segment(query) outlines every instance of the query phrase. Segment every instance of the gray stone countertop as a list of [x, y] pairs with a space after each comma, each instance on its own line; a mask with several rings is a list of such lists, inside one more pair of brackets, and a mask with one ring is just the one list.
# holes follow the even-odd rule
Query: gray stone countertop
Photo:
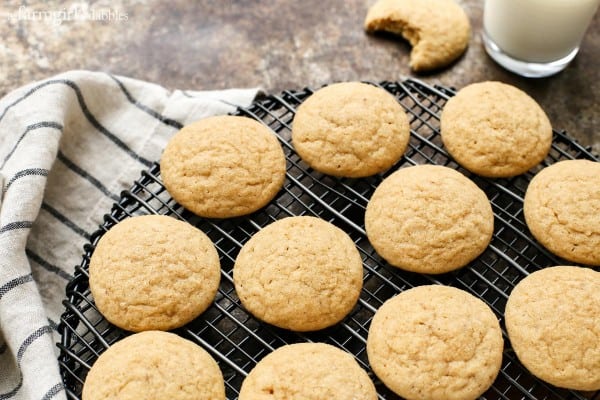
[[[316, 87], [335, 81], [363, 80], [380, 81], [416, 77], [430, 84], [439, 84], [460, 88], [470, 83], [487, 80], [498, 80], [512, 84], [524, 90], [537, 100], [547, 113], [555, 129], [563, 129], [585, 146], [592, 146], [600, 154], [600, 111], [597, 98], [600, 93], [600, 15], [596, 14], [582, 44], [579, 54], [567, 69], [555, 76], [542, 79], [521, 78], [497, 66], [485, 53], [481, 39], [483, 0], [459, 0], [469, 17], [474, 31], [466, 54], [449, 68], [425, 75], [415, 75], [408, 67], [409, 44], [389, 35], [367, 35], [361, 27], [368, 8], [375, 0], [351, 0], [255, 1], [251, 0], [189, 1], [185, 0], [47, 1], [32, 0], [27, 2], [5, 1], [0, 5], [0, 35], [0, 96], [24, 84], [72, 69], [98, 70], [154, 82], [169, 88], [198, 90], [240, 87], [260, 87], [268, 93], [308, 86]], [[114, 13], [108, 22], [86, 18], [68, 20], [59, 16], [54, 19], [19, 18], [20, 11], [47, 11], [76, 10], [83, 12], [110, 10]]]

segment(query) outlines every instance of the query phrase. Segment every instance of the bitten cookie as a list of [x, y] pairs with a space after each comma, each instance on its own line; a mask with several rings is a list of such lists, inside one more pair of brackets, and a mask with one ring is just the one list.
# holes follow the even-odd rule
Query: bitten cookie
[[367, 341], [367, 353], [372, 369], [385, 385], [401, 397], [408, 399], [433, 400], [465, 400], [476, 399], [492, 385], [499, 371], [502, 359], [503, 341], [501, 330], [495, 315], [484, 302], [459, 289], [438, 285], [417, 287], [403, 292], [385, 302], [377, 311], [370, 326]]
[[447, 102], [441, 114], [441, 137], [444, 145], [452, 157], [461, 165], [472, 172], [485, 177], [510, 177], [524, 173], [541, 162], [549, 152], [552, 141], [552, 127], [546, 115], [540, 106], [524, 92], [512, 86], [498, 82], [482, 82], [466, 86]]
[[168, 143], [161, 158], [161, 177], [168, 192], [178, 203], [199, 216], [211, 218], [227, 218], [249, 214], [268, 204], [281, 188], [285, 179], [286, 163], [283, 151], [275, 135], [267, 128], [253, 119], [234, 116], [216, 116], [203, 119], [182, 128]]
[[378, 0], [369, 10], [364, 23], [366, 32], [385, 31], [403, 36], [413, 46], [410, 56], [410, 67], [416, 71], [423, 71], [436, 69], [446, 66], [455, 60], [464, 52], [468, 45], [471, 32], [470, 22], [464, 10], [453, 0]]
[[317, 91], [299, 106], [293, 121], [292, 134], [292, 142], [297, 153], [306, 163], [316, 170], [330, 175], [344, 177], [364, 177], [385, 171], [400, 159], [406, 150], [410, 135], [408, 119], [404, 110], [395, 98], [385, 90], [372, 85], [356, 82], [348, 82], [329, 85]]
[[172, 333], [150, 331], [132, 335], [116, 343], [100, 355], [87, 375], [82, 394], [83, 400], [160, 400], [164, 399], [183, 400], [225, 400], [224, 378], [216, 362], [207, 352], [197, 345]]
[[167, 216], [147, 215], [128, 218], [113, 227], [101, 237], [91, 257], [89, 269], [89, 284], [96, 305], [105, 318], [113, 324], [130, 331], [161, 330], [170, 330], [183, 325], [192, 320], [208, 308], [214, 299], [220, 282], [220, 262], [216, 249], [208, 237], [201, 231], [186, 223]]
[[524, 202], [524, 214], [527, 225], [533, 235], [542, 245], [555, 254], [569, 261], [596, 266], [600, 266], [600, 163], [586, 160], [568, 160], [556, 163], [540, 171], [531, 181], [526, 192]]
[[600, 272], [587, 268], [566, 266], [544, 268], [531, 274], [518, 283], [510, 294], [505, 311], [505, 322], [511, 345], [522, 364], [534, 375], [547, 382], [559, 387], [589, 391], [600, 390]]
[[433, 274], [443, 273], [463, 267], [483, 252], [491, 240], [494, 222], [491, 206], [484, 192], [461, 173], [446, 167], [430, 165], [419, 165], [398, 170], [385, 179], [376, 189], [367, 206], [365, 217], [365, 226], [368, 239], [379, 255], [392, 265], [408, 271]]
[[262, 359], [252, 370], [243, 382], [240, 392], [239, 400], [265, 400], [269, 399], [278, 400], [298, 399], [309, 400], [328, 400], [332, 399], [345, 400], [373, 400], [377, 399], [375, 387], [365, 371], [358, 364], [351, 355], [333, 346], [322, 343], [300, 343], [280, 347]]
[[343, 319], [352, 310], [358, 299], [362, 286], [363, 271], [361, 258], [351, 238], [340, 229], [321, 219], [306, 216], [284, 218], [267, 226], [254, 235], [241, 249], [234, 264], [233, 277], [236, 291], [244, 307], [256, 317], [275, 326], [296, 331], [312, 331], [331, 326]]

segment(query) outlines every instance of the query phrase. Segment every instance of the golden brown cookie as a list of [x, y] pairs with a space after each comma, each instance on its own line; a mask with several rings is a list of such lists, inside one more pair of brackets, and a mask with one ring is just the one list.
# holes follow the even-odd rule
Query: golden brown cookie
[[499, 371], [502, 362], [503, 340], [499, 323], [491, 309], [481, 300], [459, 289], [438, 285], [417, 287], [403, 292], [385, 302], [377, 311], [370, 326], [367, 341], [367, 353], [372, 369], [385, 385], [400, 396], [407, 399], [434, 400], [467, 400], [476, 399], [492, 385]]
[[160, 400], [164, 399], [179, 400], [225, 400], [225, 392], [223, 376], [216, 362], [207, 352], [197, 345], [174, 334], [165, 332], [149, 331], [132, 335], [116, 343], [100, 355], [87, 375], [82, 394], [83, 400]]
[[510, 294], [505, 311], [505, 322], [511, 345], [522, 364], [534, 375], [547, 382], [559, 387], [589, 391], [600, 390], [600, 273], [589, 268], [566, 266], [544, 268], [531, 274], [518, 283]]
[[268, 204], [281, 188], [285, 179], [286, 163], [283, 151], [275, 135], [266, 127], [253, 119], [235, 116], [216, 116], [203, 119], [182, 128], [169, 142], [161, 158], [161, 177], [169, 193], [178, 203], [199, 216], [211, 218], [227, 218], [249, 214]]
[[210, 239], [202, 232], [189, 224], [167, 216], [147, 215], [128, 218], [113, 227], [101, 237], [91, 257], [89, 269], [89, 284], [96, 306], [108, 321], [128, 331], [170, 330], [183, 325], [192, 320], [208, 308], [214, 299], [220, 282], [220, 261], [216, 250]]
[[403, 36], [413, 46], [410, 56], [410, 67], [416, 71], [432, 70], [446, 66], [455, 60], [464, 52], [468, 45], [471, 33], [470, 22], [464, 10], [453, 0], [378, 0], [369, 10], [364, 23], [366, 32], [385, 31]]
[[377, 400], [377, 394], [374, 386], [367, 374], [358, 364], [351, 355], [333, 346], [322, 343], [300, 343], [280, 347], [262, 359], [253, 369], [244, 381], [241, 388], [239, 400], [289, 400], [293, 399], [312, 400]]
[[441, 114], [441, 138], [450, 155], [462, 166], [479, 175], [489, 177], [510, 177], [524, 173], [541, 162], [549, 152], [552, 141], [552, 127], [545, 113], [535, 101], [525, 93], [515, 87], [499, 82], [482, 82], [466, 86], [447, 102]]
[[244, 307], [259, 319], [276, 326], [296, 331], [314, 331], [333, 325], [341, 320], [352, 310], [358, 299], [362, 286], [362, 261], [353, 241], [344, 231], [325, 221], [314, 217], [303, 216], [285, 218], [268, 225], [253, 236], [242, 248], [234, 263], [233, 277], [236, 291]]
[[297, 154], [311, 167], [326, 174], [343, 177], [364, 177], [385, 171], [400, 159], [405, 152], [409, 139], [409, 123], [405, 112], [394, 96], [382, 89], [369, 84], [354, 82], [346, 82], [327, 86], [317, 91], [299, 106], [293, 122], [292, 133], [292, 141]]
[[542, 245], [555, 254], [567, 260], [600, 267], [600, 163], [586, 160], [568, 160], [556, 163], [540, 171], [531, 181], [526, 192], [524, 202], [524, 214], [527, 225], [533, 235]]
[[376, 189], [367, 206], [365, 217], [365, 224], [367, 236], [374, 249], [390, 264], [405, 270], [422, 273], [437, 274], [454, 270], [466, 265], [484, 251], [492, 237], [494, 221], [491, 206], [484, 192], [470, 180], [460, 173], [447, 167], [430, 165], [419, 165], [398, 170], [385, 179]]

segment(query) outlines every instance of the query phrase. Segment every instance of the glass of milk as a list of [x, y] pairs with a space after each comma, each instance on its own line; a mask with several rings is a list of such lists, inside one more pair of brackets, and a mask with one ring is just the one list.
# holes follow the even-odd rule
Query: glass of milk
[[526, 77], [545, 77], [563, 70], [576, 55], [583, 37], [598, 7], [600, 0], [485, 0], [483, 30], [482, 37], [487, 52], [496, 62], [509, 70]]

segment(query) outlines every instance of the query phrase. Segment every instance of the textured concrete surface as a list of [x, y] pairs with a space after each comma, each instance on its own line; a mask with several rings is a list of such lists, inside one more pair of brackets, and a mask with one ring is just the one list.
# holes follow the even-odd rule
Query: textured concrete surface
[[[259, 86], [270, 92], [347, 80], [398, 80], [413, 75], [408, 68], [409, 45], [400, 39], [387, 35], [366, 35], [362, 28], [363, 19], [372, 0], [349, 0], [257, 1], [251, 0], [189, 1], [185, 0], [37, 1], [18, 2], [9, 0], [0, 4], [0, 36], [0, 95], [29, 82], [71, 69], [100, 70], [156, 82], [167, 87], [194, 90]], [[597, 104], [600, 93], [600, 70], [597, 65], [600, 55], [600, 16], [596, 15], [574, 62], [563, 72], [553, 77], [537, 80], [518, 77], [497, 66], [484, 51], [480, 36], [482, 22], [483, 0], [458, 0], [469, 16], [473, 27], [473, 34], [467, 53], [450, 67], [439, 72], [417, 76], [424, 81], [457, 87], [483, 80], [500, 80], [522, 88], [538, 101], [547, 112], [555, 128], [566, 130], [584, 145], [592, 146], [600, 153], [600, 109]]]

